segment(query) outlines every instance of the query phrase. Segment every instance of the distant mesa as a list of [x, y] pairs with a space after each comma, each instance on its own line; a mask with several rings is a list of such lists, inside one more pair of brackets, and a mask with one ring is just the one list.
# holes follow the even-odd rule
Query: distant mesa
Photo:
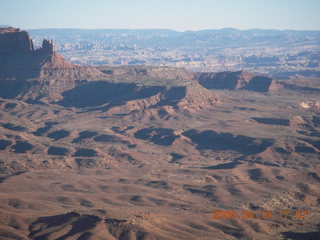
[[199, 73], [198, 75], [199, 83], [203, 86], [208, 89], [220, 89], [237, 90], [241, 89], [258, 92], [267, 93], [272, 93], [276, 92], [280, 89], [280, 85], [272, 78], [267, 76], [257, 75], [247, 71], [234, 71], [236, 72], [229, 71], [221, 72], [217, 73], [209, 72]]

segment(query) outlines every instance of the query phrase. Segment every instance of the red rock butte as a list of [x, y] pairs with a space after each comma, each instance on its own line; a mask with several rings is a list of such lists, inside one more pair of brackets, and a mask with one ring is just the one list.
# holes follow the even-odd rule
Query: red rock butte
[[29, 54], [33, 53], [44, 54], [55, 54], [54, 48], [54, 44], [53, 40], [50, 40], [44, 39], [42, 43], [42, 47], [38, 49], [35, 49], [34, 46], [33, 42], [28, 32], [24, 31], [22, 31], [18, 28], [14, 28], [10, 27], [8, 28], [1, 28], [0, 31], [0, 53], [3, 54]]
[[56, 53], [54, 49], [54, 44], [53, 40], [44, 39], [40, 48], [36, 49], [35, 50], [33, 42], [28, 32], [22, 31], [18, 28], [0, 28], [0, 63], [2, 67], [0, 69], [0, 79], [5, 80], [10, 80], [32, 78], [54, 78], [74, 80], [93, 77], [94, 77], [102, 73], [99, 71], [93, 68], [74, 65], [65, 60], [62, 56]]

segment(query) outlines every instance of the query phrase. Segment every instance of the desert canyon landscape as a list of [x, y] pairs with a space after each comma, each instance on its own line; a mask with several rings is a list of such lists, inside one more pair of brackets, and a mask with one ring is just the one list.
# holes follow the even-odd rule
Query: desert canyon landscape
[[[277, 74], [274, 66], [265, 72], [288, 77], [280, 78], [243, 69], [234, 71], [207, 71], [211, 67], [189, 69], [170, 64], [135, 64], [98, 64], [78, 65], [74, 63], [87, 63], [85, 59], [79, 60], [81, 53], [76, 51], [78, 58], [72, 63], [56, 52], [55, 43], [51, 38], [39, 40], [36, 47], [28, 32], [13, 27], [2, 27], [0, 34], [0, 239], [18, 239], [52, 240], [56, 239], [127, 240], [270, 239], [274, 240], [287, 239], [320, 239], [320, 95], [319, 64], [319, 41], [315, 39], [313, 47], [298, 47], [302, 51], [314, 51], [312, 63], [319, 65], [308, 65], [299, 72], [287, 71], [291, 74]], [[72, 59], [73, 48], [69, 51], [66, 47], [60, 50]], [[304, 61], [306, 55], [296, 53]], [[308, 70], [308, 74], [301, 73]]]

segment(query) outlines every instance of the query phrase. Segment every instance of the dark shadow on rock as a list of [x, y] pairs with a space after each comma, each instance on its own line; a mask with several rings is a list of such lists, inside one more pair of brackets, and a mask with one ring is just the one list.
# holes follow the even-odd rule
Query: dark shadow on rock
[[14, 152], [17, 153], [25, 153], [33, 148], [33, 144], [32, 146], [30, 143], [23, 141], [17, 141], [15, 145], [12, 146], [12, 149], [14, 149]]
[[36, 131], [32, 132], [33, 135], [38, 136], [42, 136], [43, 134], [48, 132], [52, 127], [53, 126], [59, 124], [56, 122], [45, 122], [45, 125], [47, 126], [39, 128]]
[[66, 156], [69, 154], [69, 150], [65, 148], [59, 147], [55, 147], [53, 146], [49, 148], [47, 152], [49, 155], [53, 155]]
[[204, 87], [208, 89], [223, 89], [232, 90], [243, 89], [251, 91], [267, 93], [270, 89], [273, 79], [269, 77], [261, 75], [256, 75], [252, 73], [244, 71], [234, 71], [236, 72], [224, 71], [226, 72], [210, 73], [200, 73], [198, 76], [198, 80], [200, 84]]
[[290, 121], [288, 119], [284, 119], [270, 118], [251, 118], [254, 120], [258, 122], [259, 123], [265, 124], [276, 125], [288, 126], [290, 125]]
[[5, 163], [1, 160], [0, 161], [0, 174], [1, 172], [0, 179], [0, 183], [4, 182], [7, 179], [11, 177], [20, 175], [26, 173], [26, 171], [18, 171], [12, 172], [4, 171], [3, 172]]
[[285, 149], [280, 147], [276, 147], [275, 150], [277, 153], [286, 154], [290, 154], [290, 151], [289, 151]]
[[[302, 233], [294, 232], [283, 232], [282, 235], [286, 238], [284, 239], [291, 240], [319, 240], [320, 238], [320, 229], [319, 231], [311, 232]], [[320, 227], [320, 225], [317, 226]]]
[[[85, 236], [85, 232], [95, 228], [95, 226], [102, 220], [98, 217], [93, 215], [81, 215], [72, 211], [71, 213], [63, 214], [54, 216], [44, 217], [39, 218], [29, 226], [29, 233], [30, 231], [29, 237], [35, 240], [43, 240], [52, 239], [51, 235], [55, 233], [57, 229], [61, 229], [61, 227], [66, 227], [71, 224], [71, 230], [59, 237], [59, 239], [67, 239], [71, 238], [75, 235], [84, 232], [81, 236]], [[82, 238], [85, 239], [87, 238]]]
[[82, 148], [80, 149], [79, 149], [75, 152], [73, 156], [78, 157], [95, 157], [97, 156], [97, 152], [93, 149]]
[[295, 152], [303, 154], [310, 153], [308, 154], [312, 153], [316, 153], [315, 149], [312, 148], [312, 147], [300, 145], [295, 147]]
[[163, 94], [163, 97], [161, 101], [152, 107], [158, 107], [167, 105], [170, 106], [174, 106], [182, 99], [186, 96], [186, 87], [173, 87], [171, 88]]
[[26, 81], [23, 79], [18, 79], [16, 80], [1, 80], [0, 82], [1, 86], [0, 91], [0, 97], [8, 99], [14, 99], [18, 97], [20, 95], [27, 91], [32, 85], [31, 83]]
[[146, 87], [140, 87], [133, 83], [112, 83], [104, 81], [96, 81], [94, 82], [89, 82], [85, 84], [78, 86], [73, 89], [66, 91], [63, 94], [62, 92], [63, 100], [58, 103], [64, 106], [81, 108], [92, 107], [98, 107], [107, 104], [107, 105], [100, 109], [102, 110], [107, 110], [111, 107], [121, 105], [130, 100], [141, 99], [147, 98], [157, 94], [165, 90], [165, 87], [158, 86]]
[[169, 163], [174, 163], [181, 159], [185, 157], [186, 156], [178, 153], [171, 153], [172, 158], [170, 162], [169, 160]]
[[123, 134], [124, 133], [129, 130], [133, 129], [135, 127], [133, 126], [127, 126], [125, 129], [121, 130], [121, 128], [117, 126], [114, 126], [110, 129], [117, 133]]
[[313, 116], [312, 118], [312, 122], [315, 127], [320, 127], [320, 116]]
[[243, 88], [250, 91], [263, 92], [268, 92], [269, 90], [269, 88], [273, 80], [272, 78], [265, 76], [256, 76], [251, 79], [251, 81]]
[[2, 124], [1, 126], [7, 129], [14, 131], [20, 131], [18, 132], [26, 131], [27, 129], [27, 128], [22, 126], [16, 125], [9, 123], [4, 123], [6, 124]]
[[320, 182], [320, 177], [317, 173], [313, 172], [309, 172], [308, 174], [309, 178], [310, 178], [319, 182]]
[[48, 134], [47, 136], [50, 138], [55, 139], [53, 140], [58, 140], [69, 136], [70, 134], [70, 132], [62, 129], [62, 130], [55, 131]]
[[299, 139], [302, 140], [312, 145], [312, 146], [320, 151], [320, 140], [305, 139], [301, 139], [303, 138]]
[[85, 139], [89, 139], [97, 135], [98, 133], [94, 131], [83, 131], [79, 133], [79, 137], [74, 139], [72, 142], [75, 143], [77, 143]]
[[95, 137], [94, 138], [93, 140], [97, 142], [103, 142], [108, 143], [106, 142], [113, 143], [121, 142], [121, 139], [115, 136], [107, 134], [102, 134], [104, 135], [100, 135]]
[[62, 225], [65, 223], [67, 223], [74, 218], [79, 217], [80, 215], [80, 214], [73, 212], [71, 212], [69, 213], [59, 215], [44, 217], [42, 217], [38, 218], [34, 223], [33, 222], [29, 228], [29, 231], [34, 232], [36, 232], [38, 228], [39, 231], [39, 225], [44, 224], [49, 228], [50, 227], [52, 227]]
[[7, 140], [0, 139], [0, 150], [4, 150], [9, 146], [13, 143], [12, 142]]
[[4, 109], [7, 110], [12, 110], [18, 105], [15, 103], [7, 103], [6, 105], [5, 103]]
[[171, 188], [167, 182], [165, 181], [158, 181], [154, 180], [156, 181], [151, 181], [146, 184], [146, 186], [159, 189], [159, 188], [162, 189], [167, 189], [165, 190], [171, 189]]
[[212, 189], [200, 188], [198, 186], [184, 185], [183, 189], [187, 190], [188, 191], [193, 194], [200, 196], [201, 196], [208, 199], [209, 201], [216, 202], [219, 200], [219, 197], [214, 193]]
[[265, 151], [267, 147], [271, 147], [274, 141], [271, 139], [260, 139], [239, 135], [235, 136], [230, 133], [218, 133], [214, 131], [210, 130], [199, 132], [195, 130], [190, 130], [183, 133], [183, 135], [190, 138], [193, 142], [197, 144], [197, 149], [202, 150], [206, 149], [216, 151], [226, 151], [230, 150], [238, 152], [245, 155], [250, 155], [259, 153]]
[[84, 232], [86, 233], [81, 234], [79, 238], [76, 240], [88, 240], [93, 239], [92, 236], [93, 234], [89, 232]]
[[300, 86], [293, 84], [283, 83], [284, 88], [291, 90], [298, 91], [309, 92], [320, 93], [320, 89], [319, 88], [315, 88], [304, 86]]
[[217, 73], [210, 76], [210, 74], [200, 74], [199, 81], [200, 84], [204, 87], [208, 89], [226, 89], [233, 90], [236, 88], [239, 78], [238, 73], [234, 72], [220, 72], [222, 73]]
[[268, 179], [264, 177], [262, 170], [259, 168], [255, 168], [257, 169], [252, 169], [248, 170], [248, 174], [251, 180], [259, 182], [266, 182], [270, 181]]
[[81, 199], [80, 201], [80, 205], [86, 207], [90, 208], [94, 206], [93, 205], [92, 202], [84, 199]]
[[134, 136], [139, 139], [147, 140], [153, 143], [158, 145], [169, 146], [173, 144], [173, 141], [180, 137], [175, 135], [173, 129], [163, 128], [147, 128], [139, 130], [138, 131], [134, 133]]
[[203, 169], [215, 170], [228, 169], [232, 169], [236, 167], [238, 165], [243, 163], [241, 163], [237, 161], [233, 161], [235, 162], [224, 163], [213, 166], [203, 167]]

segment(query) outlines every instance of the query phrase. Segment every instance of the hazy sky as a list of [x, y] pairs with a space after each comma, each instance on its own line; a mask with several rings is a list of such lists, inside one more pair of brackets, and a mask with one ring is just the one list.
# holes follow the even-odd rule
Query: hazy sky
[[0, 24], [7, 24], [24, 29], [43, 28], [165, 28], [181, 30], [218, 29], [218, 28], [231, 27], [242, 29], [256, 28], [271, 29], [297, 29], [320, 30], [320, 0], [0, 0]]

